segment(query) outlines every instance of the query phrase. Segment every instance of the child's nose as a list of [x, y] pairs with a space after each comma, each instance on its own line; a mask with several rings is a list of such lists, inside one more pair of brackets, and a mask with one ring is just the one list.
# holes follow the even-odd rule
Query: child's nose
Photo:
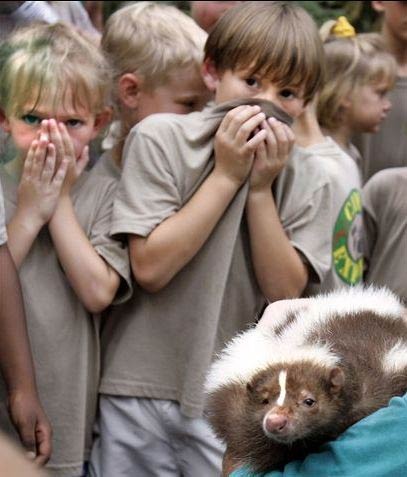
[[270, 101], [276, 104], [278, 103], [278, 99], [276, 94], [275, 91], [271, 90], [267, 90], [260, 93], [259, 92], [258, 98], [261, 99], [265, 100]]
[[392, 108], [392, 104], [390, 100], [386, 99], [385, 102], [384, 106], [384, 110], [387, 112], [388, 111]]

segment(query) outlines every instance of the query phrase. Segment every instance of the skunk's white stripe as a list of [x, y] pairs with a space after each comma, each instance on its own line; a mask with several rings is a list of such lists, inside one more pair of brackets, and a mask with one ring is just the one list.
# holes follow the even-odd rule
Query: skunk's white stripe
[[278, 379], [280, 387], [280, 394], [277, 400], [277, 405], [282, 406], [285, 400], [286, 394], [286, 383], [287, 371], [284, 370], [279, 373], [279, 377]]

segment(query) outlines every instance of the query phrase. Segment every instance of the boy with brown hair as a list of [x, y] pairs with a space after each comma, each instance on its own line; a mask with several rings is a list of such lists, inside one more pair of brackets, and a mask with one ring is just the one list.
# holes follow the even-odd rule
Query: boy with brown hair
[[[133, 273], [139, 286], [135, 291], [137, 299], [124, 306], [120, 318], [112, 316], [105, 324], [103, 335], [104, 356], [100, 405], [101, 446], [97, 466], [103, 476], [214, 476], [220, 473], [223, 447], [214, 437], [202, 415], [204, 403], [203, 384], [210, 361], [226, 340], [256, 320], [264, 302], [301, 295], [311, 276], [322, 277], [331, 258], [320, 228], [326, 216], [326, 178], [312, 162], [302, 165], [294, 158], [288, 162], [294, 138], [288, 123], [299, 114], [319, 86], [322, 48], [313, 20], [300, 7], [278, 2], [244, 2], [225, 13], [210, 34], [205, 49], [204, 80], [215, 95], [215, 105], [188, 115], [163, 114], [150, 116], [131, 130], [124, 148], [124, 170], [114, 206], [111, 233], [128, 235]], [[287, 172], [281, 186], [276, 179], [284, 167]]]

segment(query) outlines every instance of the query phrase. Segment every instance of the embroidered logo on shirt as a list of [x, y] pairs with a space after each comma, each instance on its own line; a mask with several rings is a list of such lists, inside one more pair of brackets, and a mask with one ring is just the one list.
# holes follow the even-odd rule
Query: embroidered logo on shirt
[[361, 196], [359, 190], [353, 189], [345, 201], [340, 211], [334, 227], [332, 250], [334, 267], [337, 274], [347, 285], [354, 285], [360, 282], [362, 278], [363, 270], [362, 239], [362, 207]]

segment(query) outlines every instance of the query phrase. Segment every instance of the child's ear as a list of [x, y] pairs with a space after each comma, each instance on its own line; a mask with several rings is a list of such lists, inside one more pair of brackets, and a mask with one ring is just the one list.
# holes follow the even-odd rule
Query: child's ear
[[7, 133], [11, 133], [10, 124], [3, 109], [1, 107], [0, 110], [0, 127]]
[[206, 58], [203, 63], [201, 68], [201, 72], [203, 80], [207, 88], [212, 92], [216, 92], [217, 87], [220, 79], [220, 75], [214, 63], [210, 58]]
[[108, 107], [106, 107], [102, 112], [97, 114], [95, 118], [93, 137], [94, 138], [98, 135], [100, 131], [106, 127], [110, 122], [112, 119], [113, 115], [112, 108]]
[[123, 105], [128, 108], [133, 110], [137, 109], [139, 100], [139, 94], [141, 89], [142, 80], [138, 74], [132, 73], [126, 73], [120, 77], [118, 84], [118, 90], [119, 98]]

